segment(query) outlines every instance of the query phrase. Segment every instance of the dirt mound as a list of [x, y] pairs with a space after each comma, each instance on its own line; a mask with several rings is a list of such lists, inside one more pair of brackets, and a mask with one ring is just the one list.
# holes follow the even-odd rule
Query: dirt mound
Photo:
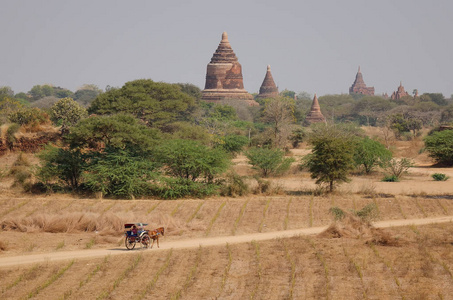
[[318, 237], [325, 238], [354, 238], [364, 240], [366, 244], [371, 243], [376, 245], [391, 246], [400, 246], [400, 240], [395, 238], [388, 232], [382, 229], [374, 228], [370, 222], [365, 221], [358, 217], [348, 214], [342, 219], [337, 221], [336, 221], [330, 225], [327, 229], [318, 235]]

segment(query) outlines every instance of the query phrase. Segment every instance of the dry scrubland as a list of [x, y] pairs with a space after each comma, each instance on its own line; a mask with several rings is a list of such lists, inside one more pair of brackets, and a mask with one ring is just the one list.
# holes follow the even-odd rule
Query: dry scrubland
[[[342, 186], [338, 193], [315, 197], [309, 193], [315, 186], [307, 173], [288, 174], [284, 177], [272, 179], [286, 195], [253, 195], [236, 198], [222, 198], [170, 200], [127, 200], [85, 199], [59, 194], [38, 197], [22, 194], [9, 188], [11, 181], [0, 181], [0, 257], [92, 249], [124, 249], [123, 222], [139, 221], [149, 223], [151, 228], [166, 226], [166, 235], [160, 243], [198, 238], [225, 236], [225, 245], [187, 249], [133, 251], [131, 255], [120, 255], [55, 262], [46, 261], [35, 264], [0, 268], [0, 298], [7, 299], [225, 299], [453, 299], [453, 223], [388, 228], [381, 234], [387, 238], [384, 242], [372, 243], [373, 236], [358, 232], [337, 238], [327, 234], [228, 245], [229, 236], [323, 226], [332, 224], [332, 217], [327, 211], [335, 205], [345, 210], [358, 210], [370, 203], [377, 205], [380, 220], [408, 219], [453, 216], [453, 186], [450, 181], [434, 182], [429, 174], [445, 173], [453, 178], [452, 169], [431, 168], [426, 154], [419, 154], [420, 141], [398, 143], [397, 155], [415, 158], [417, 166], [401, 183], [381, 183], [382, 174], [367, 176], [354, 176], [352, 182]], [[246, 165], [243, 157], [237, 157], [235, 169], [242, 175], [251, 174], [250, 167]], [[11, 165], [15, 157], [10, 155], [2, 158], [3, 166]], [[305, 148], [292, 151], [295, 156], [305, 153]]]

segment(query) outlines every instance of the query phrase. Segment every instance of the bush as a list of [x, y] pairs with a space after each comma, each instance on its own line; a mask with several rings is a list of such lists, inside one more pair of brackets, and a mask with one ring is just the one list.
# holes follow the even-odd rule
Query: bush
[[20, 125], [27, 125], [32, 127], [37, 125], [44, 124], [49, 122], [49, 116], [43, 111], [37, 108], [33, 108], [23, 107], [16, 111], [11, 113], [8, 117], [10, 122], [19, 124]]
[[270, 175], [279, 175], [283, 173], [289, 169], [291, 165], [295, 160], [294, 158], [285, 158], [282, 150], [275, 148], [276, 149], [264, 148], [250, 148], [245, 154], [251, 164], [253, 169], [259, 170], [263, 177], [267, 177]]
[[64, 98], [59, 100], [52, 106], [50, 110], [51, 120], [56, 124], [62, 126], [62, 131], [65, 132], [69, 127], [74, 125], [83, 118], [87, 117], [87, 112], [85, 108], [71, 98]]
[[228, 174], [227, 173], [226, 179], [223, 183], [220, 189], [220, 195], [223, 196], [232, 196], [230, 197], [242, 196], [247, 195], [249, 191], [249, 188], [243, 177], [237, 174], [237, 173], [232, 172]]
[[194, 197], [201, 198], [217, 194], [218, 186], [211, 184], [202, 183], [193, 181], [188, 179], [180, 178], [162, 178], [159, 184], [151, 188], [151, 193], [154, 195], [164, 199], [174, 199], [188, 197]]
[[129, 149], [121, 149], [110, 147], [103, 152], [94, 154], [83, 176], [86, 185], [92, 192], [100, 192], [104, 195], [109, 195], [132, 198], [147, 194], [149, 187], [149, 181], [156, 177], [155, 169], [158, 167], [148, 156], [140, 154]]
[[232, 134], [225, 136], [221, 138], [221, 140], [219, 144], [219, 147], [223, 149], [225, 152], [230, 153], [234, 156], [235, 156], [242, 151], [242, 150], [249, 142], [248, 138], [244, 136]]
[[20, 125], [16, 123], [12, 123], [8, 128], [6, 132], [6, 141], [11, 151], [13, 147], [16, 140], [15, 134], [17, 133], [20, 127]]
[[399, 178], [397, 176], [393, 175], [387, 175], [381, 180], [384, 182], [399, 182]]
[[356, 144], [354, 155], [354, 159], [356, 167], [362, 167], [366, 174], [370, 173], [375, 167], [379, 166], [383, 167], [392, 157], [392, 153], [382, 144], [377, 141], [371, 139], [367, 137], [359, 140]]
[[450, 177], [445, 174], [441, 173], [436, 173], [431, 175], [434, 180], [437, 181], [445, 181], [449, 179]]
[[435, 132], [425, 138], [424, 143], [425, 141], [425, 149], [429, 152], [429, 156], [435, 159], [436, 162], [440, 164], [444, 164], [449, 166], [453, 166], [453, 130], [445, 130], [443, 131]]
[[193, 181], [202, 178], [207, 182], [212, 183], [216, 176], [226, 171], [229, 166], [230, 162], [226, 153], [220, 149], [212, 149], [196, 141], [190, 140], [182, 140], [171, 140], [161, 145], [158, 149], [158, 153], [159, 161], [164, 164], [164, 169], [168, 175]]
[[408, 173], [409, 168], [414, 166], [414, 164], [412, 160], [407, 158], [403, 158], [401, 159], [392, 159], [387, 162], [385, 168], [386, 171], [390, 173], [390, 175], [394, 176], [398, 179], [397, 181], [404, 175]]

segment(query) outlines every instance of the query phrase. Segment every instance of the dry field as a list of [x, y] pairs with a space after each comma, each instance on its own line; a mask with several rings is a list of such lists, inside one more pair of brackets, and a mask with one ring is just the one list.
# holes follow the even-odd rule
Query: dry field
[[[96, 249], [115, 249], [122, 254], [57, 261], [44, 260], [31, 264], [0, 267], [0, 299], [282, 299], [453, 299], [453, 222], [419, 226], [415, 225], [383, 229], [386, 237], [393, 243], [370, 242], [370, 237], [360, 232], [339, 238], [324, 234], [258, 241], [252, 239], [243, 243], [229, 243], [232, 237], [331, 225], [333, 219], [328, 210], [335, 205], [345, 210], [358, 210], [371, 203], [375, 204], [379, 212], [379, 220], [400, 220], [423, 219], [453, 215], [453, 181], [436, 182], [429, 176], [434, 173], [444, 173], [453, 178], [453, 169], [431, 168], [429, 158], [413, 149], [420, 146], [412, 141], [398, 144], [398, 155], [414, 158], [417, 165], [403, 181], [396, 183], [379, 182], [383, 175], [356, 176], [335, 194], [316, 196], [309, 194], [316, 187], [307, 173], [291, 173], [285, 177], [270, 179], [285, 192], [280, 195], [253, 195], [236, 198], [217, 197], [205, 199], [162, 200], [146, 199], [128, 200], [86, 199], [65, 195], [31, 196], [10, 188], [11, 181], [0, 179], [0, 259], [44, 253], [50, 257], [64, 251], [80, 252]], [[149, 222], [149, 229], [166, 226], [166, 235], [161, 240], [162, 249], [125, 251], [122, 225], [127, 222]], [[166, 243], [211, 237], [224, 238], [224, 245], [182, 249], [165, 249]], [[243, 176], [253, 173], [242, 157], [237, 157], [235, 169]], [[15, 160], [15, 155], [7, 155], [0, 160], [0, 166], [9, 167]], [[303, 155], [307, 149], [292, 150], [294, 156]]]

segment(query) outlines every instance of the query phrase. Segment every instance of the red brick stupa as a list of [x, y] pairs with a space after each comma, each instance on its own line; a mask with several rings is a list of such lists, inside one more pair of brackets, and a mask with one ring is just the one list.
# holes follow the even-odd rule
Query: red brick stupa
[[310, 124], [313, 123], [326, 122], [326, 120], [321, 111], [317, 96], [315, 93], [314, 97], [310, 112], [307, 115], [305, 121]]
[[210, 62], [207, 66], [207, 70], [205, 88], [202, 92], [202, 100], [210, 102], [215, 102], [229, 99], [246, 101], [250, 105], [258, 105], [258, 103], [253, 100], [253, 96], [244, 89], [243, 83], [242, 68], [228, 40], [228, 36], [225, 31], [222, 35], [222, 39]]
[[278, 89], [272, 77], [270, 65], [267, 66], [267, 71], [263, 82], [260, 88], [258, 97], [261, 98], [274, 98], [278, 97], [279, 93], [278, 94]]
[[373, 96], [375, 91], [374, 87], [366, 87], [366, 85], [364, 82], [362, 74], [359, 66], [358, 72], [357, 72], [355, 80], [349, 90], [349, 94], [358, 94], [369, 95]]

